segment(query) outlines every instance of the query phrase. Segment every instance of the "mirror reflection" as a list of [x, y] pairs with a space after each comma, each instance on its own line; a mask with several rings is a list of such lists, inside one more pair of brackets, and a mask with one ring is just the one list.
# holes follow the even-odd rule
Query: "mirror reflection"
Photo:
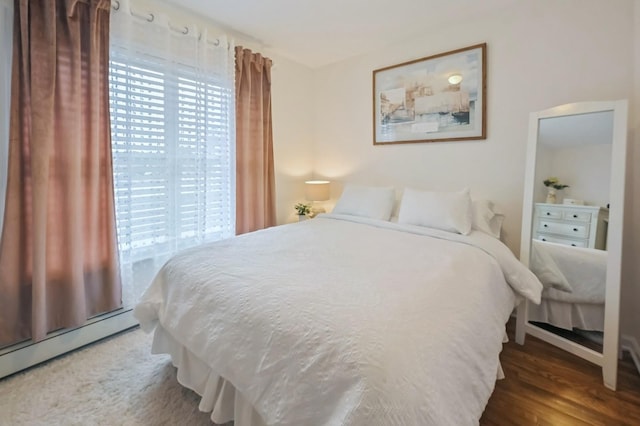
[[592, 113], [542, 118], [538, 123], [530, 260], [530, 268], [545, 286], [541, 305], [529, 305], [529, 320], [546, 329], [601, 352], [604, 326], [604, 312], [607, 257], [607, 230], [608, 224], [613, 131], [613, 110]]
[[627, 100], [566, 104], [530, 114], [530, 120], [523, 205], [521, 260], [533, 270], [545, 287], [541, 306], [523, 302], [518, 308], [516, 342], [523, 345], [527, 333], [602, 367], [604, 385], [610, 389], [616, 390], [618, 369], [621, 265], [624, 209], [628, 106]]

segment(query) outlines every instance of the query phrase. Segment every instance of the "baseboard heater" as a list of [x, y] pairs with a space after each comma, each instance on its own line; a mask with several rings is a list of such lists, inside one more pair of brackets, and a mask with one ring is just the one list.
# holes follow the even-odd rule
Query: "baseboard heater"
[[43, 340], [36, 343], [29, 341], [16, 344], [0, 350], [0, 379], [47, 361], [130, 328], [138, 326], [137, 320], [133, 316], [132, 308], [123, 308], [91, 319], [84, 325], [77, 328], [61, 330], [50, 334]]

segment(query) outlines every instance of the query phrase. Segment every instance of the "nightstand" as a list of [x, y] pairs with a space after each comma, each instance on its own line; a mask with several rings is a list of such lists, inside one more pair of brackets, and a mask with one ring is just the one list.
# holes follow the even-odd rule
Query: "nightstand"
[[609, 209], [597, 206], [566, 205], [558, 204], [536, 203], [534, 212], [533, 235], [534, 239], [578, 247], [592, 248], [606, 250], [606, 238]]

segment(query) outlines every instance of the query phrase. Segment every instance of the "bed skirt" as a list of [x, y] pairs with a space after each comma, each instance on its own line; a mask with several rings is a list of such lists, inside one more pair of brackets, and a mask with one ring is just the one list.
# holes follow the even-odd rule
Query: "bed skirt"
[[529, 304], [529, 321], [542, 322], [550, 324], [557, 327], [569, 330], [576, 328], [583, 330], [600, 331], [604, 331], [604, 304], [580, 303], [570, 303], [544, 298], [539, 305]]
[[[233, 426], [268, 426], [260, 415], [235, 387], [231, 383], [215, 373], [212, 369], [176, 340], [163, 328], [158, 324], [155, 329], [151, 352], [155, 354], [167, 354], [171, 356], [172, 363], [177, 369], [177, 381], [183, 386], [196, 392], [201, 398], [198, 408], [203, 412], [211, 412], [211, 419], [213, 423], [221, 425], [233, 421]], [[505, 377], [500, 361], [496, 375], [497, 381]], [[508, 341], [505, 331], [504, 344]]]
[[211, 420], [217, 424], [223, 424], [234, 420], [234, 426], [266, 426], [266, 424], [252, 406], [234, 387], [231, 383], [215, 373], [204, 363], [178, 342], [159, 325], [155, 328], [152, 350], [153, 354], [170, 354], [173, 364], [177, 369], [177, 380], [183, 386], [192, 390], [202, 397], [198, 409], [204, 412], [211, 412]]

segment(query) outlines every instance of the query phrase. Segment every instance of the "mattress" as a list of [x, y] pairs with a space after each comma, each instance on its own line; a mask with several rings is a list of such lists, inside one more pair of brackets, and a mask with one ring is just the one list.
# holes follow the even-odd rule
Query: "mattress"
[[[445, 425], [477, 424], [496, 382], [505, 323], [520, 296], [539, 303], [542, 285], [497, 239], [475, 232], [468, 236], [378, 221], [326, 214], [309, 221], [267, 229], [183, 252], [167, 262], [133, 311], [146, 331], [156, 330], [154, 350], [172, 354], [180, 382], [202, 395], [201, 409], [212, 412], [212, 420], [223, 423], [233, 416], [237, 426], [265, 424], [293, 425], [308, 424], [378, 425], [397, 424]], [[197, 365], [195, 372], [184, 365]]]

